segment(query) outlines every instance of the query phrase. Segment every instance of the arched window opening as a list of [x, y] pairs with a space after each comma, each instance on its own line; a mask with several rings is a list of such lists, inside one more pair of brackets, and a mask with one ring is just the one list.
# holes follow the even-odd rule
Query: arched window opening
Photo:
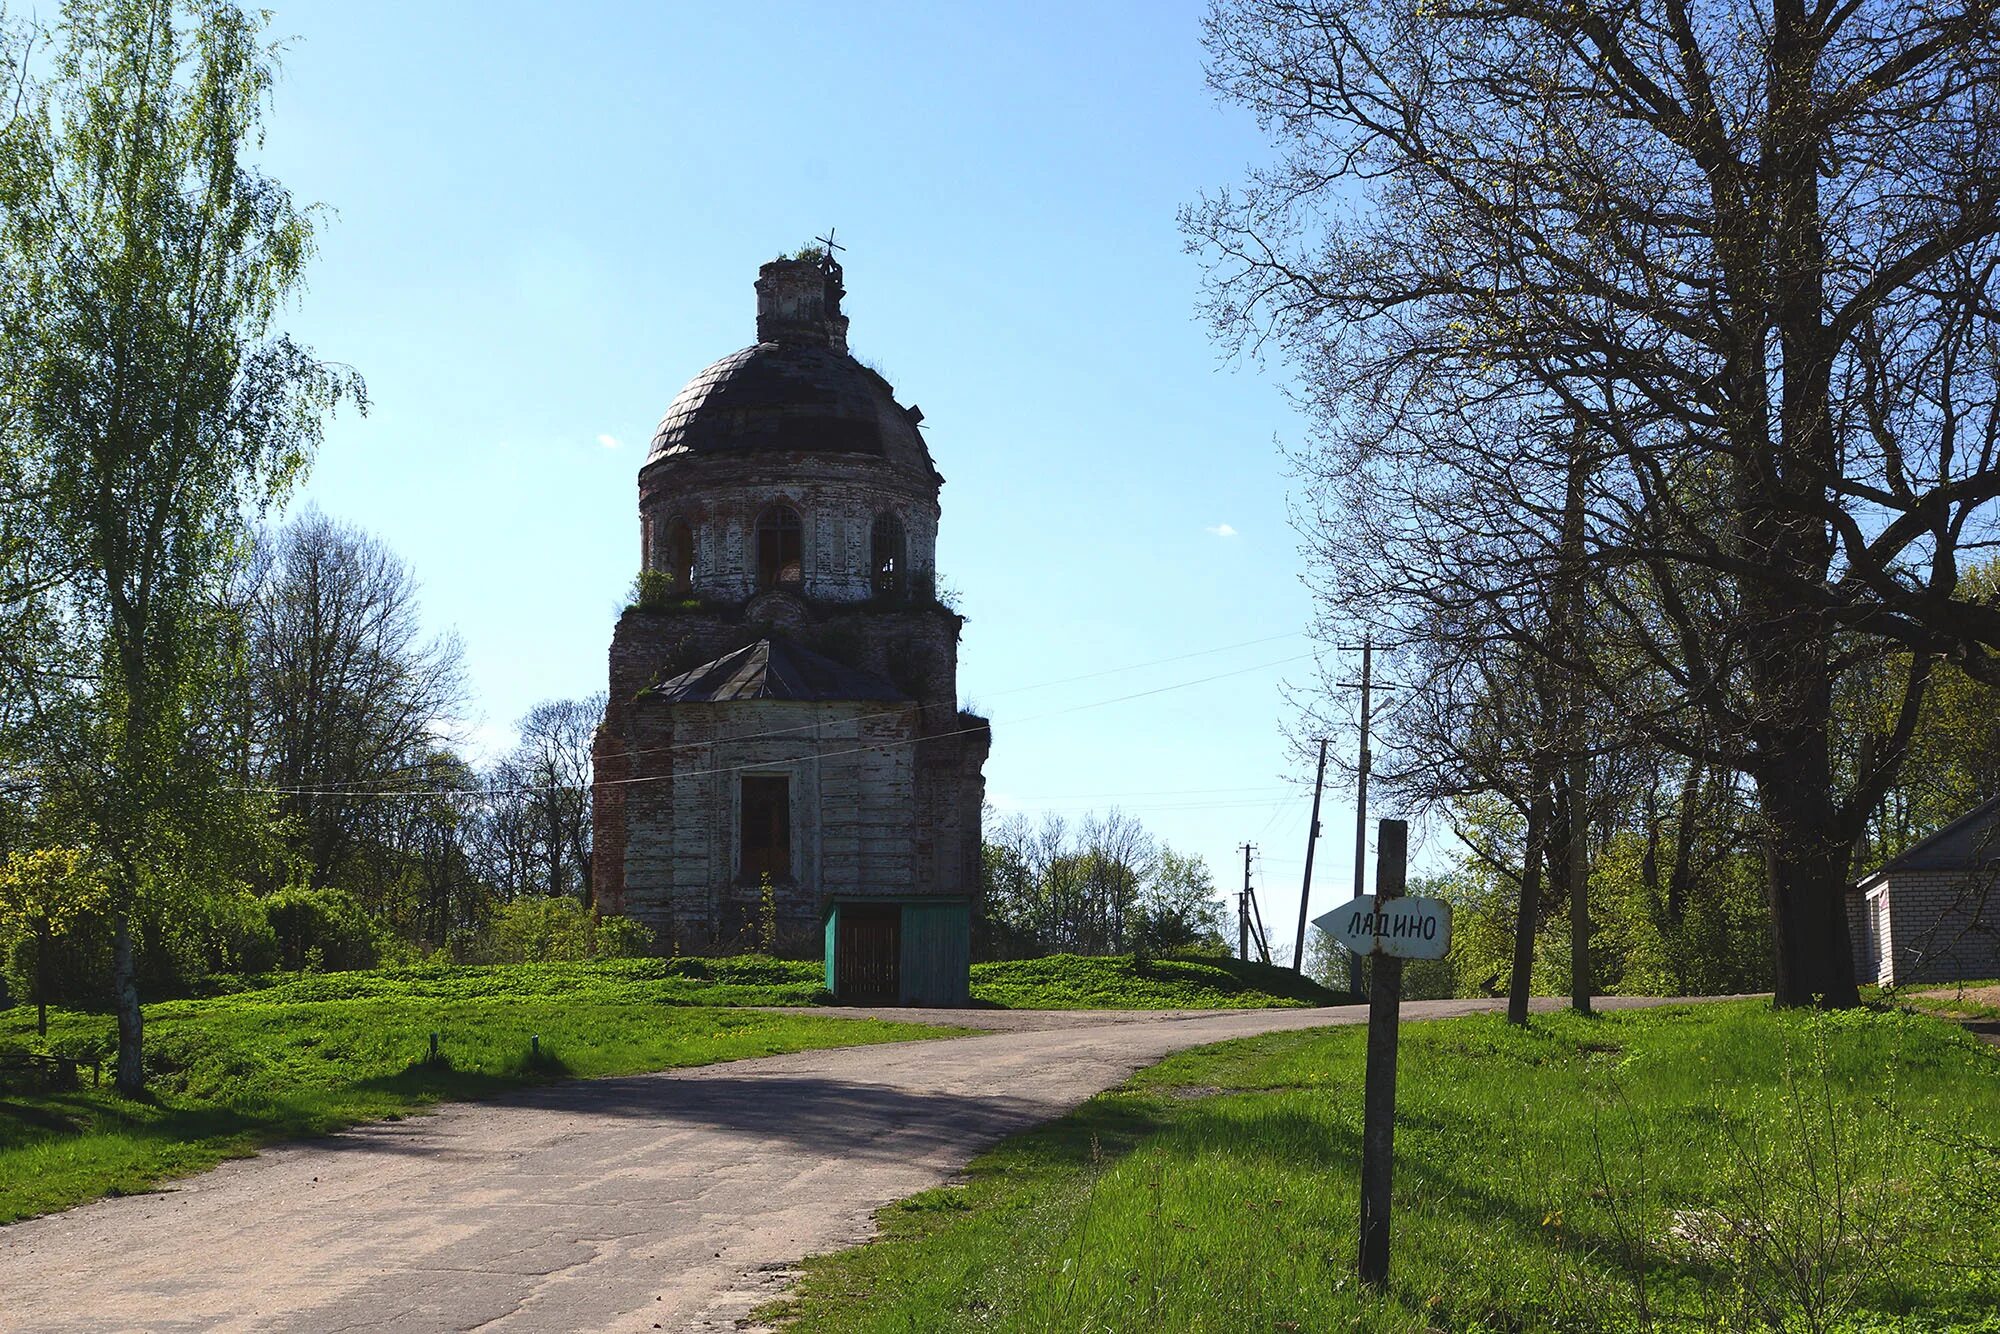
[[874, 520], [871, 539], [872, 586], [876, 596], [896, 596], [905, 590], [906, 543], [903, 525], [896, 515], [885, 512]]
[[760, 590], [799, 587], [803, 582], [803, 548], [802, 521], [798, 513], [788, 506], [778, 505], [766, 510], [757, 522], [758, 586]]
[[686, 592], [691, 589], [694, 563], [694, 540], [691, 526], [685, 519], [675, 518], [667, 523], [664, 547], [664, 568], [677, 591]]

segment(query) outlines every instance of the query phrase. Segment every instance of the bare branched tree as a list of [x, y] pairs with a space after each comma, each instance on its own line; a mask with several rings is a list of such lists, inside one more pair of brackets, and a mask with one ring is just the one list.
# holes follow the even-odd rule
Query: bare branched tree
[[372, 877], [367, 862], [392, 850], [396, 809], [382, 793], [422, 788], [434, 778], [435, 756], [463, 705], [465, 689], [459, 645], [453, 638], [429, 639], [422, 632], [414, 576], [378, 538], [310, 511], [278, 532], [254, 573], [259, 583], [249, 594], [247, 670], [253, 769], [259, 781], [280, 793], [281, 808], [297, 829], [299, 848], [315, 884], [357, 888]]
[[[2000, 32], [1995, 0], [1218, 0], [1206, 24], [1214, 87], [1253, 110], [1283, 151], [1242, 190], [1202, 200], [1183, 215], [1190, 244], [1207, 255], [1212, 317], [1234, 348], [1280, 347], [1297, 369], [1317, 440], [1308, 460], [1328, 623], [1382, 618], [1409, 634], [1436, 609], [1544, 598], [1580, 562], [1593, 629], [1587, 654], [1570, 634], [1508, 636], [1604, 703], [1626, 733], [1754, 783], [1773, 912], [1779, 1001], [1847, 1005], [1857, 999], [1842, 899], [1851, 844], [1899, 769], [1935, 660], [2000, 679], [2000, 601], [1960, 585], [1961, 566], [1994, 548], [2000, 473], [1995, 266], [2000, 263]], [[1895, 660], [1899, 698], [1859, 764], [1861, 740], [1835, 726], [1842, 681]], [[1574, 545], [1540, 540], [1572, 500], [1583, 512]]]

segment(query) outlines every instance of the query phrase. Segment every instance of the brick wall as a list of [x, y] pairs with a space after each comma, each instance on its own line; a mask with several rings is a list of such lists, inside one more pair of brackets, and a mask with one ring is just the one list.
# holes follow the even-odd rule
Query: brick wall
[[2000, 976], [2000, 887], [1995, 873], [1927, 870], [1893, 871], [1883, 878], [1878, 893], [1887, 902], [1886, 927], [1881, 944], [1882, 963], [1877, 979], [1885, 983], [1938, 982]]
[[[783, 774], [791, 780], [794, 875], [776, 887], [781, 936], [799, 953], [815, 950], [820, 912], [831, 893], [972, 893], [977, 888], [984, 764], [990, 739], [983, 722], [956, 707], [956, 653], [961, 617], [932, 603], [851, 605], [773, 593], [737, 606], [690, 612], [626, 612], [613, 635], [607, 715], [596, 742], [595, 885], [600, 903], [652, 925], [662, 943], [690, 953], [741, 948], [759, 907], [756, 882], [737, 875], [742, 773]], [[650, 696], [648, 687], [776, 631], [817, 652], [882, 677], [909, 697], [906, 703], [758, 701], [670, 705]]]

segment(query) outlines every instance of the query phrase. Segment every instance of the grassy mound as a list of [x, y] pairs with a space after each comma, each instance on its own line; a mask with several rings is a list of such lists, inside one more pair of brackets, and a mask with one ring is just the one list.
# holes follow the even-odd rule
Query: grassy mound
[[253, 1004], [361, 1000], [534, 998], [586, 994], [594, 998], [672, 1005], [772, 1006], [813, 1004], [825, 998], [822, 963], [750, 955], [727, 957], [634, 958], [578, 962], [481, 965], [421, 965], [290, 977], [255, 990], [236, 993], [239, 999]]
[[1390, 1285], [1378, 1295], [1354, 1279], [1364, 1029], [1354, 1027], [1285, 1033], [1185, 1052], [973, 1163], [967, 1184], [925, 1192], [880, 1212], [878, 1242], [809, 1261], [798, 1296], [778, 1308], [814, 1331], [1437, 1331], [1810, 1329], [1851, 1334], [1956, 1330], [2000, 1334], [2000, 1060], [1952, 1025], [1909, 1013], [1787, 1014], [1745, 1001], [1584, 1017], [1550, 1014], [1517, 1031], [1496, 1016], [1409, 1023], [1403, 1028]]
[[1282, 968], [1227, 958], [1165, 959], [1140, 963], [1127, 956], [1080, 956], [1064, 954], [1029, 960], [976, 964], [971, 968], [971, 990], [974, 1000], [1013, 1009], [1211, 1009], [1313, 1006], [1345, 1003], [1348, 998]]
[[[644, 960], [582, 965], [532, 965], [490, 969], [396, 970], [308, 977], [256, 992], [151, 1005], [145, 1010], [151, 1101], [133, 1104], [100, 1089], [0, 1096], [0, 1223], [111, 1193], [129, 1193], [269, 1143], [406, 1112], [438, 1099], [467, 1098], [566, 1076], [620, 1074], [823, 1047], [924, 1037], [960, 1031], [889, 1022], [694, 1006], [680, 999], [691, 979]], [[86, 1058], [108, 1056], [116, 1041], [110, 1015], [51, 1011], [50, 1050]], [[744, 997], [795, 996], [794, 965], [731, 960], [724, 979], [697, 983]], [[32, 1008], [0, 1012], [0, 1046], [34, 1046]], [[440, 1061], [428, 1060], [432, 1033], [438, 1034]]]

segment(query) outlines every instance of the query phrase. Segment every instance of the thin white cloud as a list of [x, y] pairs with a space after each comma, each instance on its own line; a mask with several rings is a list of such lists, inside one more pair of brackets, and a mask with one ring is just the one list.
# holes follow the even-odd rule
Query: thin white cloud
[[1225, 522], [1205, 527], [1205, 531], [1216, 537], [1226, 539], [1236, 537], [1239, 532], [1231, 525]]
[[620, 447], [620, 442], [613, 436], [607, 433], [599, 433], [596, 438], [598, 443], [607, 450], [614, 450]]

